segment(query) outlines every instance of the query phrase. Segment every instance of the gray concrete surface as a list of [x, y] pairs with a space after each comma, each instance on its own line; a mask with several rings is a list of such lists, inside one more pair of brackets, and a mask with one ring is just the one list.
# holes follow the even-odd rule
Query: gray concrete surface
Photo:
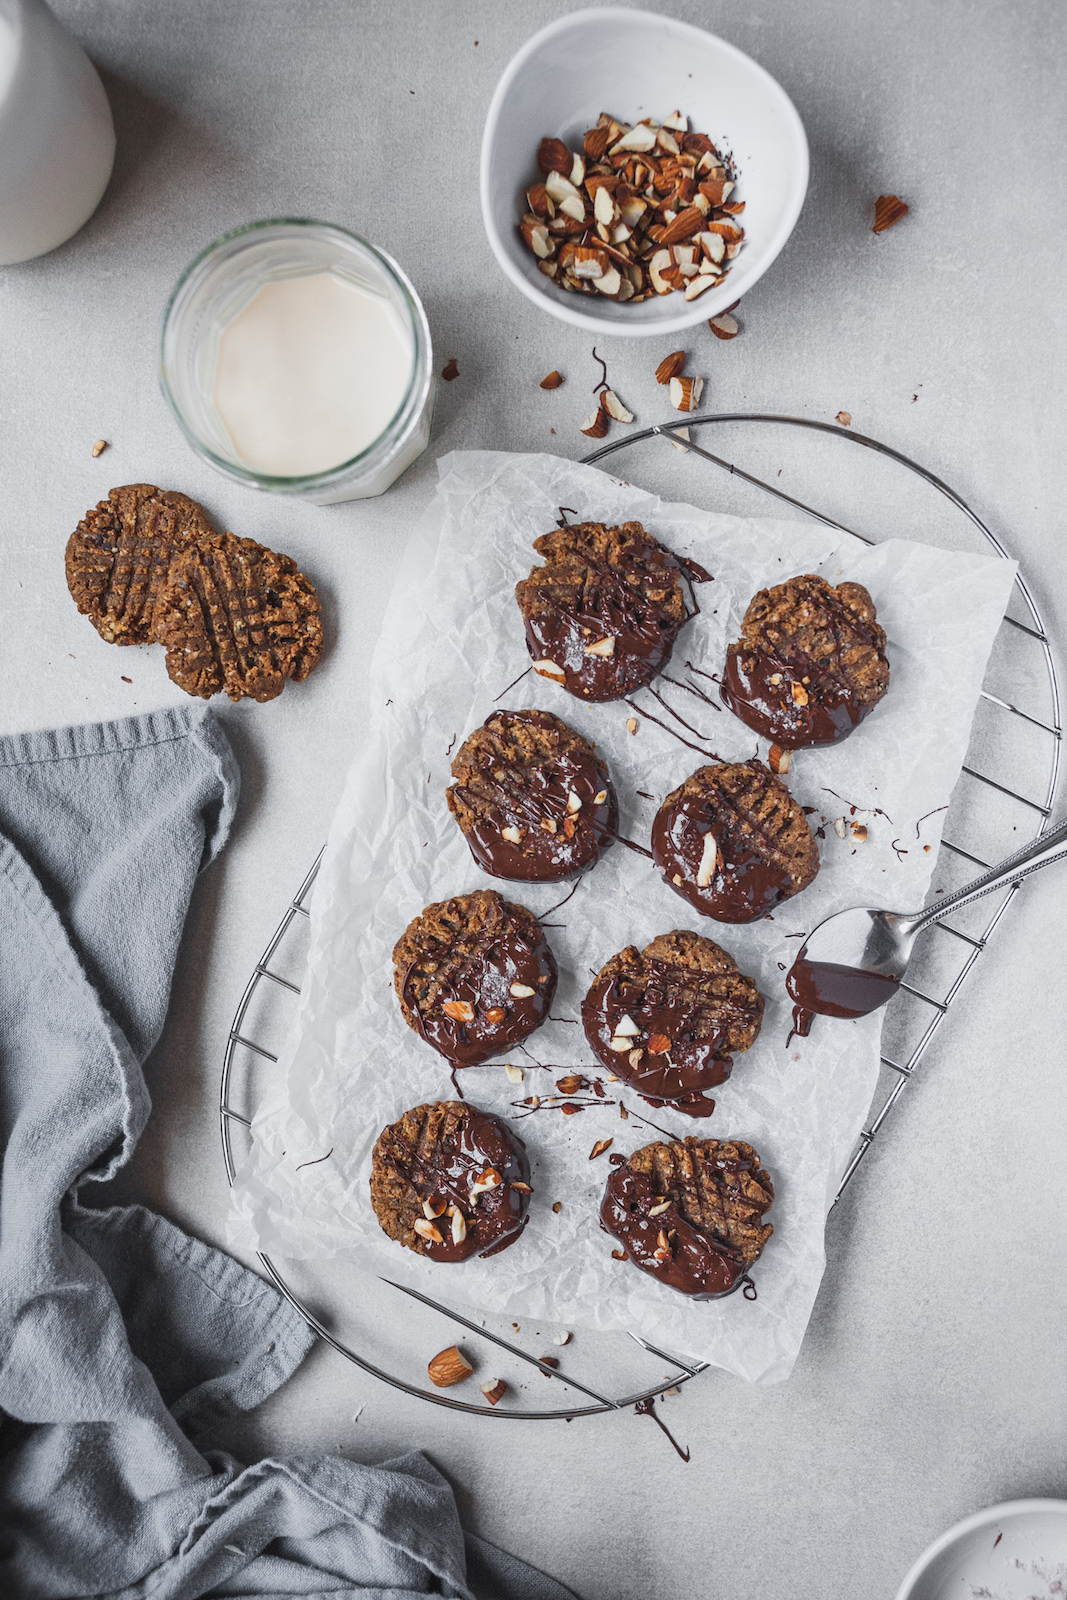
[[[525, 36], [568, 7], [551, 1], [305, 0], [56, 0], [105, 76], [120, 139], [117, 169], [99, 212], [81, 234], [48, 258], [0, 273], [0, 723], [4, 731], [118, 715], [174, 701], [159, 652], [107, 648], [72, 607], [63, 583], [62, 546], [77, 517], [114, 483], [146, 479], [200, 496], [222, 523], [293, 553], [326, 596], [329, 653], [317, 674], [270, 706], [222, 707], [246, 780], [237, 831], [222, 865], [202, 883], [188, 923], [166, 1036], [148, 1066], [155, 1113], [121, 1193], [147, 1200], [202, 1237], [222, 1242], [226, 1197], [214, 1108], [222, 1041], [247, 972], [323, 835], [364, 720], [360, 681], [405, 535], [432, 492], [433, 456], [458, 445], [584, 453], [577, 426], [595, 375], [584, 336], [547, 319], [504, 282], [481, 235], [476, 160], [483, 113], [498, 74]], [[762, 1391], [710, 1374], [671, 1402], [670, 1419], [693, 1453], [686, 1467], [652, 1428], [629, 1417], [502, 1426], [450, 1415], [394, 1393], [321, 1348], [273, 1401], [217, 1440], [245, 1457], [329, 1447], [372, 1462], [418, 1444], [453, 1478], [470, 1525], [597, 1600], [695, 1595], [717, 1600], [884, 1600], [921, 1547], [956, 1518], [1003, 1497], [1067, 1494], [1067, 1432], [1062, 903], [1067, 881], [1053, 871], [1029, 885], [829, 1232], [830, 1265], [798, 1367], [789, 1384]], [[1001, 0], [761, 0], [753, 7], [677, 0], [675, 14], [717, 30], [757, 57], [796, 100], [814, 156], [809, 201], [784, 256], [741, 307], [742, 337], [722, 345], [704, 331], [686, 342], [708, 380], [708, 407], [852, 416], [856, 426], [917, 455], [971, 498], [1025, 563], [1055, 640], [1067, 639], [1062, 454], [1064, 409], [1063, 7]], [[244, 219], [290, 212], [350, 223], [399, 257], [425, 299], [441, 362], [456, 357], [461, 377], [442, 387], [431, 453], [382, 500], [326, 511], [249, 495], [198, 464], [173, 427], [156, 386], [155, 351], [159, 314], [178, 271], [205, 242]], [[644, 420], [658, 414], [648, 343], [619, 339], [610, 348], [613, 382]], [[913, 214], [881, 240], [869, 232], [874, 197], [902, 193]], [[553, 395], [536, 386], [552, 366], [572, 380]]]

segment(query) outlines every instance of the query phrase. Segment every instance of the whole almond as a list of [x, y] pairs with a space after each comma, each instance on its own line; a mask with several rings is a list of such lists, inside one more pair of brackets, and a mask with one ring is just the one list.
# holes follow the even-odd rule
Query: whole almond
[[475, 1370], [456, 1344], [441, 1351], [431, 1359], [428, 1365], [428, 1375], [432, 1383], [438, 1387], [448, 1387], [467, 1377]]
[[657, 383], [661, 385], [668, 385], [672, 377], [678, 377], [683, 371], [686, 360], [686, 353], [679, 349], [665, 357], [656, 369], [655, 376]]
[[573, 157], [562, 141], [557, 138], [545, 137], [541, 142], [538, 150], [537, 161], [540, 171], [547, 176], [549, 172], [554, 171], [569, 177], [573, 163]]

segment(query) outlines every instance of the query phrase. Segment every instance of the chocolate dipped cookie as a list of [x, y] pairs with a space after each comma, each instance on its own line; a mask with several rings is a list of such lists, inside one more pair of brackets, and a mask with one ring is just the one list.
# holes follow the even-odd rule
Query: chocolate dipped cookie
[[475, 1066], [508, 1049], [531, 1034], [548, 1016], [557, 983], [556, 963], [537, 918], [523, 906], [503, 900], [495, 891], [483, 889], [428, 906], [410, 924], [394, 949], [394, 985], [406, 1023], [456, 1067]]
[[732, 957], [711, 941], [693, 932], [678, 930], [655, 938], [642, 952], [631, 945], [616, 955], [599, 971], [582, 1004], [581, 1017], [587, 1040], [601, 1062], [651, 1104], [670, 1106], [696, 1118], [710, 1115], [716, 1103], [703, 1092], [724, 1082], [731, 1075], [733, 1053], [746, 1051], [758, 1037], [765, 1003], [753, 980], [741, 973]]
[[542, 882], [559, 880], [595, 863], [601, 852], [612, 844], [618, 821], [617, 799], [604, 762], [582, 736], [548, 711], [496, 711], [461, 746], [451, 765], [455, 782], [445, 797], [476, 862], [491, 875], [508, 880]]
[[649, 683], [668, 661], [678, 632], [697, 609], [685, 581], [708, 582], [708, 574], [694, 562], [678, 557], [651, 537], [638, 521], [612, 527], [592, 522], [564, 526], [534, 540], [534, 549], [545, 561], [516, 586], [516, 597], [524, 620], [527, 646], [537, 673], [562, 685], [572, 694], [588, 701], [607, 701], [627, 696]]
[[464, 1102], [439, 1102], [416, 1106], [383, 1131], [374, 1145], [370, 1188], [372, 1206], [382, 1228], [391, 1239], [435, 1261], [455, 1263], [475, 1254], [492, 1255], [513, 1243], [525, 1225], [530, 1196], [529, 1169], [523, 1142], [496, 1118]]
[[806, 574], [759, 592], [751, 601], [743, 618], [741, 638], [729, 648], [721, 689], [722, 701], [755, 732], [787, 749], [834, 744], [847, 736], [875, 707], [890, 687], [885, 634], [877, 621], [874, 603], [863, 585], [846, 581], [834, 587], [818, 575]]
[[646, 1145], [614, 1168], [608, 1180], [601, 1210], [602, 1227], [621, 1243], [632, 1263], [669, 1287], [701, 1301], [728, 1294], [741, 1283], [774, 1231], [762, 1218], [774, 1200], [774, 1188], [753, 1147], [741, 1142], [690, 1138]]
[[653, 822], [651, 843], [653, 858], [669, 885], [700, 912], [722, 922], [740, 923], [755, 920], [812, 883], [819, 869], [818, 849], [803, 810], [784, 785], [758, 760], [741, 763], [719, 763], [702, 767], [665, 798]]

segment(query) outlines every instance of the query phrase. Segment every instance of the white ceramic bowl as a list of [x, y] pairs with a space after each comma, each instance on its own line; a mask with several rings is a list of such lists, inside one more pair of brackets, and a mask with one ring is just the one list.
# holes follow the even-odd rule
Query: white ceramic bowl
[[[751, 288], [772, 264], [792, 232], [805, 198], [809, 167], [807, 139], [800, 118], [785, 92], [764, 69], [738, 49], [710, 33], [664, 15], [612, 7], [574, 12], [535, 34], [509, 63], [493, 95], [483, 135], [480, 182], [483, 219], [492, 249], [507, 276], [526, 296], [560, 319], [598, 334], [661, 335], [688, 328], [725, 309]], [[660, 122], [676, 108], [689, 118], [691, 130], [704, 132], [737, 166], [737, 198], [745, 200], [745, 242], [723, 284], [686, 303], [680, 291], [633, 305], [563, 291], [541, 272], [518, 232], [527, 186], [540, 176], [535, 157], [542, 137], [557, 136], [571, 149], [581, 150], [582, 136], [604, 110], [629, 123], [650, 115]]]
[[1028, 1600], [1036, 1594], [1067, 1593], [1067, 1500], [1031, 1499], [998, 1504], [957, 1523], [929, 1547], [910, 1570], [897, 1593], [896, 1600], [961, 1600], [964, 1596], [991, 1595], [1000, 1600]]

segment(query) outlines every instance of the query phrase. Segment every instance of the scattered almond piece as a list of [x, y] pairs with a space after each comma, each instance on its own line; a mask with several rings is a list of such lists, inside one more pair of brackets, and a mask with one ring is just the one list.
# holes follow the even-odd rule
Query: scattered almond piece
[[565, 683], [565, 671], [554, 662], [547, 660], [533, 662], [533, 669], [535, 673], [561, 683]]
[[601, 439], [607, 434], [609, 421], [607, 412], [598, 404], [596, 410], [585, 419], [580, 429], [583, 434], [594, 439]]
[[686, 356], [684, 351], [678, 350], [670, 354], [662, 360], [656, 369], [655, 376], [657, 384], [666, 386], [673, 377], [680, 376], [685, 366]]
[[428, 1375], [434, 1385], [440, 1387], [449, 1387], [470, 1375], [475, 1370], [458, 1346], [454, 1345], [441, 1351], [431, 1359], [428, 1365]]
[[592, 1161], [608, 1150], [613, 1143], [613, 1138], [609, 1138], [596, 1141], [593, 1146], [588, 1159]]
[[608, 636], [586, 647], [584, 654], [602, 658], [608, 658], [614, 655], [615, 641], [614, 636]]
[[485, 1015], [488, 1022], [495, 1025], [504, 1021], [506, 1017], [506, 1011], [504, 1007], [498, 1006], [494, 1006], [487, 1009]]
[[636, 718], [631, 717], [627, 719], [627, 723], [626, 724], [628, 733], [632, 736], [635, 735], [638, 729], [638, 723]]
[[768, 755], [768, 764], [772, 772], [778, 775], [785, 775], [790, 770], [791, 762], [791, 753], [777, 744], [771, 744]]
[[740, 330], [737, 320], [727, 313], [722, 313], [709, 319], [709, 328], [720, 340], [729, 340], [737, 336]]
[[542, 1367], [548, 1367], [554, 1371], [560, 1366], [559, 1358], [550, 1355], [546, 1355], [538, 1358]]
[[611, 1253], [612, 1258], [619, 1261], [625, 1261], [629, 1259], [626, 1251], [613, 1249]]
[[[552, 1204], [551, 1210], [556, 1214], [559, 1214], [562, 1209], [562, 1202], [557, 1201]], [[567, 1342], [564, 1340], [560, 1340], [557, 1335], [557, 1343], [562, 1342]]]
[[516, 1065], [506, 1064], [505, 1071], [510, 1082], [517, 1084], [521, 1084], [524, 1079], [524, 1074], [522, 1069]]
[[570, 1340], [572, 1336], [568, 1330], [561, 1330], [554, 1335], [554, 1343], [559, 1346], [565, 1346]]
[[441, 376], [444, 381], [452, 381], [460, 375], [456, 358], [450, 358], [443, 370]]
[[539, 387], [545, 390], [554, 390], [558, 388], [563, 384], [564, 380], [558, 370], [554, 370], [541, 380]]
[[501, 1379], [497, 1378], [481, 1385], [481, 1390], [487, 1401], [493, 1406], [497, 1405], [507, 1391], [507, 1384]]
[[533, 997], [535, 993], [534, 988], [519, 982], [513, 982], [510, 986], [509, 992], [511, 996], [517, 999], [524, 999]]
[[843, 840], [847, 837], [848, 829], [847, 825], [843, 817], [839, 817], [833, 821], [834, 830], [838, 837]]
[[852, 834], [854, 839], [858, 842], [866, 842], [868, 835], [868, 830], [865, 824], [852, 823]]
[[570, 1095], [580, 1090], [583, 1086], [585, 1081], [581, 1074], [568, 1074], [556, 1081], [556, 1087], [559, 1093], [565, 1095]]
[[521, 844], [523, 837], [523, 830], [514, 825], [508, 825], [501, 829], [501, 835], [504, 840], [517, 845]]
[[435, 1223], [423, 1218], [416, 1218], [412, 1224], [414, 1232], [420, 1237], [437, 1244], [443, 1243], [443, 1236]]
[[100, 456], [108, 446], [108, 441], [99, 438], [92, 446], [92, 456], [94, 459]]
[[835, 421], [843, 427], [847, 427], [851, 425], [852, 417], [847, 411], [840, 411], [836, 414]]
[[634, 419], [634, 414], [626, 408], [610, 388], [606, 388], [601, 394], [601, 406], [614, 420], [624, 423], [632, 423]]
[[662, 1214], [670, 1208], [672, 1201], [669, 1199], [662, 1201], [651, 1208], [648, 1214], [650, 1218]]
[[909, 211], [909, 206], [895, 195], [882, 195], [875, 201], [875, 219], [871, 230], [876, 234], [880, 234], [899, 222]]
[[669, 395], [672, 406], [677, 410], [688, 413], [693, 411], [699, 403], [704, 381], [702, 377], [673, 377], [670, 381]]

